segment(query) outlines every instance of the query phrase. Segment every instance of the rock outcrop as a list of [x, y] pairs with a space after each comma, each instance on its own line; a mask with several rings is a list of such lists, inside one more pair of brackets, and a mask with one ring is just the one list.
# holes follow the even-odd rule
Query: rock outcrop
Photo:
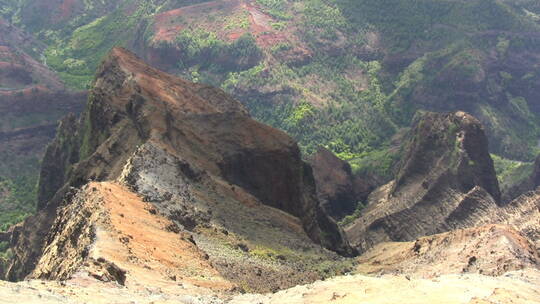
[[[195, 238], [202, 238], [200, 247], [212, 243], [205, 249], [213, 263], [222, 265], [221, 273], [234, 266], [229, 259], [211, 253], [217, 242], [214, 230], [244, 241], [242, 247], [248, 253], [253, 249], [267, 247], [274, 252], [279, 248], [298, 246], [317, 252], [314, 256], [333, 255], [315, 247], [314, 242], [345, 255], [353, 254], [340, 229], [322, 210], [317, 199], [311, 167], [302, 161], [297, 144], [285, 133], [259, 123], [250, 118], [243, 106], [218, 89], [188, 82], [152, 68], [124, 49], [116, 48], [110, 54], [99, 69], [87, 107], [79, 122], [69, 116], [63, 120], [56, 139], [47, 151], [40, 179], [38, 204], [41, 210], [36, 217], [25, 222], [14, 241], [16, 255], [9, 273], [10, 279], [21, 279], [33, 270], [42, 272], [37, 277], [53, 278], [69, 276], [71, 272], [57, 269], [60, 265], [54, 266], [53, 260], [71, 252], [79, 255], [86, 251], [76, 248], [48, 251], [65, 226], [61, 207], [74, 203], [72, 189], [82, 187], [90, 181], [117, 181], [155, 206], [157, 212], [173, 221], [180, 231], [192, 231]], [[233, 272], [229, 275], [249, 282], [253, 271], [238, 275]], [[294, 273], [267, 269], [294, 278]], [[73, 258], [74, 264], [80, 264], [78, 258]], [[275, 254], [286, 260], [287, 255]], [[91, 217], [88, 213], [79, 219]]]
[[500, 223], [508, 225], [516, 229], [533, 243], [538, 250], [540, 250], [540, 190], [528, 192], [518, 197], [502, 208], [498, 208], [491, 211], [492, 214], [482, 220], [483, 222]]
[[493, 276], [498, 276], [507, 272], [531, 268], [540, 269], [540, 257], [536, 248], [528, 239], [509, 226], [503, 225], [486, 225], [478, 227], [457, 230], [435, 235], [423, 237], [411, 242], [394, 242], [378, 244], [360, 257], [358, 271], [367, 274], [401, 274], [413, 277], [432, 278], [444, 274], [477, 273]]
[[457, 112], [448, 114], [424, 113], [416, 119], [410, 134], [406, 149], [394, 181], [378, 189], [371, 194], [366, 208], [360, 218], [345, 229], [352, 243], [361, 251], [365, 251], [378, 243], [388, 241], [411, 241], [421, 236], [439, 233], [455, 229], [474, 226], [488, 219], [494, 213], [490, 212], [500, 204], [500, 192], [492, 161], [488, 152], [488, 143], [481, 124], [473, 117], [463, 112]]
[[313, 155], [309, 161], [310, 165], [312, 166], [317, 188], [317, 194], [322, 207], [331, 216], [336, 220], [340, 220], [345, 216], [353, 213], [359, 202], [364, 202], [367, 198], [369, 194], [374, 188], [369, 182], [360, 177], [355, 177], [352, 172], [350, 165], [346, 162], [340, 159], [330, 151], [324, 147], [320, 147], [318, 151]]
[[189, 234], [178, 230], [173, 222], [156, 213], [151, 203], [143, 202], [142, 198], [131, 192], [124, 186], [118, 184], [105, 182], [91, 182], [75, 193], [69, 203], [59, 208], [55, 221], [45, 242], [43, 253], [29, 278], [55, 280], [67, 280], [73, 278], [92, 278], [104, 282], [110, 282], [134, 288], [142, 286], [159, 286], [160, 282], [173, 282], [181, 279], [183, 283], [221, 291], [232, 289], [234, 285], [221, 277], [218, 272], [210, 264], [204, 252], [198, 249]]

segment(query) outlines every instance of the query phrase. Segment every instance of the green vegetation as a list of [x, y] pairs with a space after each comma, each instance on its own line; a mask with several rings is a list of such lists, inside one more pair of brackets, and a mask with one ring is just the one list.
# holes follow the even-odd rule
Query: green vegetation
[[537, 27], [532, 20], [525, 18], [503, 1], [491, 0], [473, 0], [469, 1], [437, 0], [334, 0], [351, 23], [362, 25], [369, 24], [375, 26], [384, 32], [385, 40], [393, 45], [393, 50], [397, 52], [406, 50], [419, 41], [426, 46], [440, 46], [459, 38], [462, 33], [470, 33], [487, 30], [502, 30], [530, 29]]
[[392, 149], [382, 149], [361, 154], [349, 160], [353, 173], [364, 176], [373, 176], [379, 178], [383, 182], [391, 180], [394, 175], [394, 168], [398, 161], [399, 161], [400, 153]]
[[529, 178], [532, 173], [533, 167], [533, 163], [528, 162], [524, 162], [506, 159], [491, 153], [492, 160], [493, 159], [498, 181], [501, 187], [501, 190], [504, 190], [511, 186], [511, 185], [520, 183], [524, 181]]
[[36, 186], [36, 179], [32, 177], [21, 176], [12, 179], [2, 178], [0, 176], [0, 198], [2, 202], [0, 206], [0, 231], [5, 231], [12, 225], [22, 221], [29, 215], [33, 213], [35, 209]]
[[[39, 15], [31, 21], [20, 16], [32, 16], [31, 5], [25, 2], [21, 6], [25, 14], [14, 13], [14, 18], [43, 37], [50, 46], [46, 53], [47, 63], [58, 71], [64, 81], [71, 87], [83, 88], [88, 86], [98, 62], [112, 46], [125, 43], [135, 35], [135, 28], [144, 35], [143, 42], [159, 49], [181, 49], [183, 53], [176, 62], [177, 73], [196, 82], [204, 82], [221, 87], [241, 98], [256, 118], [286, 131], [298, 139], [303, 150], [310, 154], [319, 145], [327, 146], [346, 160], [362, 158], [362, 154], [384, 149], [390, 136], [399, 128], [408, 126], [415, 112], [420, 109], [443, 111], [462, 108], [478, 116], [480, 112], [492, 115], [493, 109], [468, 107], [455, 102], [456, 89], [474, 82], [485, 74], [486, 51], [494, 48], [501, 57], [520, 48], [530, 47], [535, 43], [518, 36], [499, 35], [494, 38], [474, 38], [475, 33], [490, 30], [529, 30], [538, 28], [531, 16], [538, 13], [537, 6], [526, 1], [514, 6], [495, 0], [456, 1], [452, 0], [316, 0], [287, 1], [283, 0], [257, 0], [257, 5], [274, 19], [269, 25], [281, 32], [296, 28], [299, 37], [315, 55], [300, 66], [272, 58], [297, 46], [283, 41], [263, 49], [249, 33], [230, 43], [211, 28], [207, 23], [229, 29], [250, 29], [249, 13], [242, 11], [222, 16], [205, 8], [207, 18], [199, 19], [181, 15], [182, 30], [173, 42], [153, 42], [154, 13], [203, 2], [192, 0], [186, 1], [120, 2], [114, 6], [106, 2], [89, 4], [87, 12], [61, 29], [56, 26], [33, 27], [43, 21]], [[329, 55], [333, 49], [351, 50], [364, 47], [374, 37], [388, 53], [399, 54], [413, 47], [418, 50], [428, 50], [400, 70], [385, 65], [380, 56], [365, 61], [349, 52], [342, 56]], [[506, 71], [496, 78], [489, 76], [490, 92], [497, 95], [520, 81], [529, 81], [536, 76], [513, 75]], [[537, 118], [529, 113], [527, 101], [513, 96], [509, 97], [512, 111], [528, 122]], [[496, 152], [521, 157], [531, 157], [510, 143], [492, 144]], [[504, 123], [492, 127], [511, 141], [515, 127]], [[476, 88], [469, 103], [483, 104], [489, 98]], [[267, 94], [243, 96], [248, 91], [280, 92], [276, 95]], [[520, 124], [519, 129], [531, 127], [540, 130], [534, 123]], [[133, 12], [125, 14], [128, 6], [137, 8]], [[533, 140], [527, 138], [528, 145], [533, 145]], [[540, 135], [536, 130], [530, 137]]]
[[288, 20], [292, 18], [292, 16], [287, 13], [287, 1], [285, 0], [256, 0], [256, 2], [264, 8], [265, 12], [274, 17], [281, 20]]
[[252, 66], [252, 62], [256, 62], [262, 54], [256, 43], [252, 35], [246, 34], [231, 43], [227, 43], [219, 39], [216, 34], [202, 29], [182, 31], [177, 37], [175, 43], [179, 47], [185, 52], [177, 66], [183, 69], [195, 66], [202, 69], [209, 69], [216, 72], [234, 71], [240, 69], [248, 68]]
[[52, 46], [47, 49], [46, 54], [47, 64], [59, 72], [62, 79], [69, 85], [79, 89], [83, 89], [89, 86], [98, 65], [107, 52], [113, 47], [118, 45], [122, 46], [131, 36], [137, 19], [143, 14], [137, 13], [132, 16], [126, 17], [120, 10], [110, 15], [95, 19], [93, 22], [78, 28], [69, 36], [65, 40], [60, 39]]
[[357, 206], [355, 210], [352, 214], [345, 217], [341, 220], [338, 224], [343, 227], [347, 226], [352, 223], [358, 218], [359, 218], [362, 213], [362, 211], [365, 207], [365, 206], [362, 202], [358, 202]]
[[[161, 0], [83, 1], [84, 9], [63, 19], [56, 14], [45, 14], [39, 2], [27, 0], [10, 1], [0, 0], [0, 14], [39, 37], [48, 47], [44, 55], [47, 64], [55, 70], [69, 87], [83, 89], [89, 86], [99, 61], [115, 45], [132, 45], [150, 58], [164, 54], [170, 59], [169, 70], [186, 78], [220, 87], [241, 100], [256, 119], [284, 130], [298, 140], [303, 153], [310, 154], [323, 145], [351, 164], [354, 172], [388, 180], [399, 155], [389, 140], [397, 131], [408, 126], [418, 110], [448, 111], [466, 110], [483, 121], [490, 137], [490, 148], [495, 153], [515, 159], [530, 160], [538, 151], [537, 142], [540, 137], [540, 114], [534, 104], [538, 97], [534, 89], [540, 75], [533, 66], [516, 66], [517, 58], [529, 58], [524, 52], [537, 53], [539, 48], [537, 38], [519, 34], [539, 31], [540, 5], [534, 0], [507, 1], [491, 0], [256, 0], [256, 7], [270, 16], [265, 33], [252, 30], [249, 12], [245, 10], [231, 11], [222, 4], [213, 8], [204, 6], [199, 16], [183, 13], [166, 22], [182, 28], [172, 41], [155, 41], [156, 27], [160, 22], [154, 15], [184, 6], [202, 3], [207, 0]], [[499, 161], [498, 166], [509, 167], [498, 174], [505, 180], [518, 178], [519, 169]], [[10, 176], [9, 193], [20, 193], [12, 190], [23, 185]], [[28, 121], [7, 119], [10, 124], [24, 126]], [[28, 195], [22, 194], [20, 204], [27, 204]], [[247, 32], [238, 39], [233, 40], [237, 32]], [[83, 152], [90, 143], [83, 140]], [[37, 115], [27, 119], [42, 119]]]
[[245, 12], [239, 16], [234, 16], [231, 18], [229, 18], [225, 25], [225, 29], [248, 29], [250, 25], [249, 17], [248, 13]]
[[[395, 126], [388, 118], [386, 107], [386, 98], [376, 77], [381, 66], [376, 62], [364, 62], [352, 57], [333, 58], [324, 56], [315, 58], [310, 64], [299, 67], [292, 67], [284, 64], [280, 65], [261, 64], [249, 70], [229, 74], [222, 87], [233, 94], [239, 89], [267, 87], [288, 92], [282, 96], [281, 102], [270, 105], [259, 99], [244, 100], [252, 115], [259, 120], [286, 131], [298, 140], [303, 151], [309, 154], [315, 152], [320, 145], [328, 147], [343, 158], [348, 159], [383, 146], [388, 138], [395, 132]], [[356, 81], [347, 77], [345, 73], [352, 66], [365, 70], [373, 77], [369, 79], [370, 89], [360, 89]], [[334, 89], [327, 88], [328, 84], [334, 84], [338, 87]]]

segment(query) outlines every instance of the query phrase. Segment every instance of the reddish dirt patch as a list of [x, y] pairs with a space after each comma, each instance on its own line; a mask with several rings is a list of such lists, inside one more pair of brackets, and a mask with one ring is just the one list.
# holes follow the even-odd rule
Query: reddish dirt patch
[[58, 18], [62, 20], [66, 19], [72, 16], [73, 15], [74, 7], [76, 3], [76, 0], [64, 0], [61, 5], [60, 5]]
[[182, 15], [182, 9], [176, 9], [174, 10], [168, 11], [160, 14], [155, 17], [154, 32], [155, 30], [154, 42], [159, 41], [165, 41], [169, 42], [173, 40], [174, 37], [178, 34], [182, 27], [179, 25], [170, 25], [175, 22], [173, 20], [177, 18]]
[[[273, 28], [272, 24], [275, 20], [250, 1], [232, 0], [219, 0], [180, 8], [161, 13], [155, 17], [154, 30], [155, 33], [153, 41], [164, 41], [171, 42], [182, 29], [189, 27], [200, 27], [216, 33], [222, 39], [231, 42], [236, 40], [247, 32], [251, 33], [256, 39], [258, 45], [263, 48], [267, 48], [277, 44], [289, 41], [287, 37], [287, 33], [278, 31]], [[239, 14], [247, 14], [249, 19], [249, 28], [227, 28], [226, 19]], [[208, 16], [213, 14], [216, 20], [206, 20], [204, 16]]]
[[176, 26], [157, 28], [155, 34], [154, 41], [163, 41], [172, 42], [174, 39], [182, 29], [184, 27], [177, 25]]
[[220, 0], [216, 1], [212, 1], [180, 8], [167, 11], [157, 15], [155, 18], [154, 29], [155, 35], [153, 41], [172, 41], [179, 32], [188, 25], [196, 24], [200, 25], [205, 22], [201, 20], [211, 12], [218, 12], [226, 15], [231, 14], [241, 8], [241, 0]]
[[282, 33], [276, 32], [271, 25], [274, 20], [268, 15], [264, 13], [257, 7], [248, 1], [244, 6], [250, 14], [250, 28], [251, 32], [256, 38], [257, 43], [260, 47], [265, 48], [272, 46], [276, 44], [288, 41], [287, 37]]
[[178, 281], [216, 290], [229, 290], [234, 286], [222, 278], [204, 257], [204, 255], [193, 242], [188, 234], [180, 232], [174, 232], [175, 225], [169, 220], [156, 213], [155, 209], [151, 204], [143, 202], [141, 198], [124, 187], [113, 183], [90, 183], [90, 189], [97, 189], [97, 195], [103, 199], [104, 208], [109, 216], [110, 223], [101, 229], [106, 229], [104, 233], [98, 233], [94, 251], [108, 260], [128, 271], [129, 275], [133, 277], [133, 282], [147, 286], [158, 286], [162, 284], [166, 285]]

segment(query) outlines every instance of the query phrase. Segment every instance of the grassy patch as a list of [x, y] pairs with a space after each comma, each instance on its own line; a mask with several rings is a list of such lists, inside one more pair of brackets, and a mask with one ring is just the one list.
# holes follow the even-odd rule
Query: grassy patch
[[0, 231], [5, 231], [12, 225], [20, 222], [35, 211], [36, 191], [36, 178], [32, 177], [20, 176], [22, 177], [10, 178], [0, 178]]
[[529, 178], [532, 173], [533, 167], [533, 163], [517, 161], [503, 158], [494, 154], [490, 154], [493, 160], [497, 178], [501, 187], [503, 191], [511, 186], [522, 182]]
[[353, 173], [363, 176], [374, 176], [379, 178], [384, 181], [388, 181], [392, 179], [394, 174], [393, 169], [400, 156], [398, 152], [390, 149], [382, 149], [364, 153], [353, 159], [349, 160]]
[[350, 224], [356, 220], [358, 218], [359, 218], [362, 213], [362, 211], [365, 207], [365, 206], [362, 202], [358, 202], [358, 204], [355, 210], [352, 214], [345, 217], [338, 223], [340, 226], [344, 227]]

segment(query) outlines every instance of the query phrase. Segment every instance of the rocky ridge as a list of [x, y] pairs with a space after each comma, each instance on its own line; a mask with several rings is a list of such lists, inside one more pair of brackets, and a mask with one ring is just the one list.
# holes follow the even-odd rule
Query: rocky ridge
[[[348, 259], [328, 249], [347, 256], [355, 253], [335, 222], [325, 212], [344, 209], [342, 203], [358, 197], [350, 169], [323, 149], [311, 166], [302, 161], [297, 145], [288, 135], [252, 120], [243, 106], [218, 89], [188, 82], [150, 67], [130, 52], [117, 47], [102, 63], [81, 120], [70, 114], [62, 120], [54, 142], [48, 148], [42, 168], [39, 189], [39, 212], [1, 237], [10, 239], [13, 258], [6, 272], [10, 280], [34, 280], [15, 284], [0, 283], [0, 290], [18, 300], [29, 302], [41, 297], [51, 303], [124, 301], [126, 297], [144, 302], [155, 301], [189, 303], [355, 303], [368, 299], [374, 303], [399, 299], [411, 303], [431, 303], [437, 299], [451, 303], [534, 302], [538, 297], [540, 192], [529, 192], [506, 204], [502, 200], [482, 125], [465, 112], [443, 114], [425, 113], [416, 119], [394, 180], [371, 193], [360, 217], [345, 229], [348, 237], [363, 256]], [[88, 293], [103, 290], [95, 299], [88, 299]], [[315, 282], [344, 273], [354, 274]], [[348, 194], [346, 201], [340, 199], [340, 193]], [[389, 295], [388, 288], [401, 290]]]
[[[353, 246], [363, 252], [382, 242], [393, 241], [411, 241], [419, 237], [457, 229], [487, 224], [511, 222], [518, 230], [530, 235], [530, 226], [523, 224], [537, 218], [538, 201], [531, 199], [535, 194], [525, 195], [508, 204], [502, 202], [499, 188], [492, 161], [487, 149], [488, 143], [481, 124], [473, 117], [463, 112], [445, 114], [426, 113], [417, 118], [409, 136], [409, 140], [397, 174], [392, 182], [377, 189], [369, 196], [367, 207], [356, 221], [345, 229]], [[530, 240], [537, 241], [537, 235]]]
[[[61, 247], [49, 252], [66, 225], [79, 226], [75, 223], [55, 223], [60, 207], [78, 202], [73, 197], [73, 188], [79, 188], [91, 181], [116, 181], [155, 206], [154, 212], [166, 217], [179, 226], [173, 230], [190, 232], [215, 266], [226, 278], [253, 288], [263, 290], [293, 286], [302, 280], [313, 280], [321, 275], [305, 266], [323, 257], [339, 262], [340, 257], [319, 247], [316, 243], [349, 256], [352, 251], [337, 225], [320, 208], [315, 191], [315, 183], [309, 166], [301, 160], [299, 149], [293, 140], [284, 133], [253, 121], [240, 104], [219, 90], [185, 81], [149, 67], [125, 49], [114, 49], [99, 70], [87, 107], [79, 122], [72, 115], [63, 120], [56, 139], [47, 151], [40, 179], [38, 206], [41, 212], [26, 221], [12, 238], [15, 258], [8, 272], [9, 279], [21, 279], [33, 271], [40, 271], [39, 278], [62, 279], [80, 268], [55, 270], [54, 259], [67, 254], [87, 258], [82, 247]], [[242, 251], [238, 262], [221, 253]], [[299, 246], [306, 252], [305, 257], [294, 254]], [[268, 276], [275, 277], [275, 282], [268, 284]], [[81, 261], [73, 257], [73, 265], [79, 265]], [[242, 265], [244, 259], [250, 266]]]

